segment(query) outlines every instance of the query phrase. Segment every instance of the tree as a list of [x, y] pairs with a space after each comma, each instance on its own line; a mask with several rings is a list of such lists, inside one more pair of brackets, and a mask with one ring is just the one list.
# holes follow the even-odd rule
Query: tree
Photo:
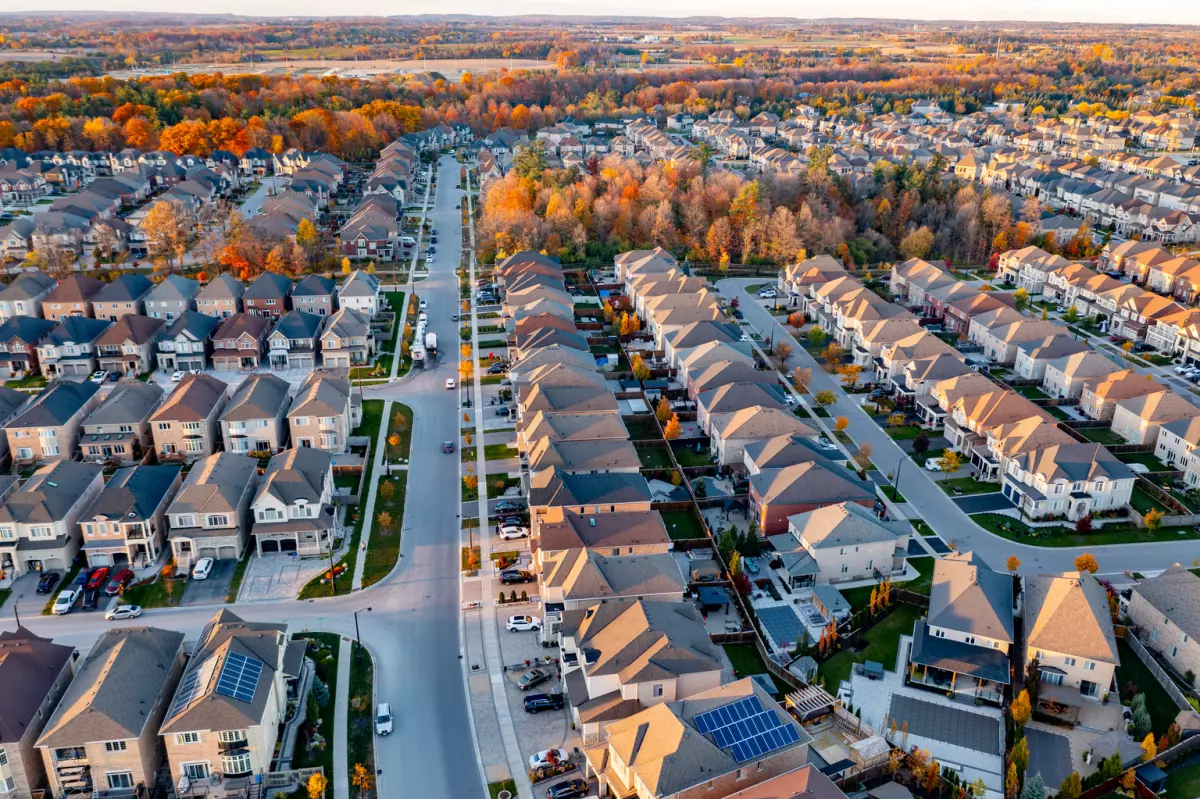
[[1142, 758], [1144, 762], [1149, 762], [1153, 761], [1157, 754], [1157, 747], [1153, 732], [1148, 732], [1141, 743], [1143, 754]]
[[901, 241], [900, 252], [907, 259], [922, 259], [929, 255], [934, 243], [934, 233], [927, 227], [923, 226], [906, 235]]
[[163, 586], [168, 596], [168, 605], [172, 597], [175, 586], [172, 577], [175, 570], [175, 564], [173, 560], [169, 560], [160, 571], [160, 577], [163, 581]]
[[648, 380], [651, 376], [651, 371], [640, 354], [634, 356], [631, 364], [631, 368], [635, 378], [640, 381]]
[[547, 167], [546, 146], [545, 140], [538, 139], [526, 145], [519, 146], [513, 157], [511, 169], [519, 178], [532, 179], [540, 178]]
[[677, 413], [673, 413], [670, 419], [667, 423], [664, 429], [664, 438], [671, 440], [677, 439], [681, 434], [681, 424]]
[[953, 474], [961, 468], [964, 462], [963, 456], [955, 450], [946, 450], [942, 456], [936, 460], [942, 472], [949, 474]]
[[474, 373], [474, 362], [471, 360], [464, 360], [460, 362], [458, 371], [463, 382], [473, 379]]
[[660, 423], [665, 424], [671, 417], [673, 413], [667, 398], [663, 395], [660, 399], [656, 407], [656, 417]]
[[1029, 758], [1029, 750], [1027, 740], [1023, 735], [1013, 746], [1010, 757], [1017, 768], [1018, 774], [1024, 775], [1028, 766]]
[[1062, 781], [1057, 794], [1057, 799], [1078, 799], [1082, 791], [1082, 782], [1079, 773], [1074, 771]]
[[321, 243], [321, 237], [314, 224], [308, 219], [302, 219], [298, 224], [296, 234], [296, 243], [307, 253], [310, 258], [315, 255]]
[[849, 427], [849, 420], [844, 416], [840, 416], [835, 420], [834, 429], [838, 432], [843, 432]]
[[1089, 572], [1094, 574], [1098, 571], [1099, 567], [1095, 557], [1089, 553], [1083, 553], [1076, 558], [1074, 562], [1075, 569], [1080, 572]]
[[1157, 508], [1152, 508], [1143, 516], [1143, 522], [1146, 528], [1152, 530], [1157, 530], [1160, 526], [1164, 513]]
[[907, 420], [907, 416], [903, 413], [893, 413], [887, 417], [886, 422], [888, 427], [899, 427], [904, 426]]
[[1040, 772], [1036, 772], [1035, 774], [1027, 779], [1024, 787], [1020, 795], [1020, 799], [1045, 799], [1046, 791], [1044, 781]]
[[395, 487], [392, 481], [388, 480], [384, 480], [381, 484], [379, 490], [380, 495], [389, 505], [395, 493]]
[[1024, 727], [1028, 722], [1032, 715], [1032, 710], [1031, 701], [1028, 692], [1024, 688], [1010, 704], [1010, 712], [1014, 723], [1020, 728]]
[[1015, 574], [1021, 565], [1021, 561], [1014, 555], [1010, 555], [1006, 560], [1006, 568], [1010, 573]]
[[812, 373], [810, 367], [796, 367], [793, 372], [792, 381], [795, 388], [802, 393], [806, 393], [811, 380]]
[[363, 763], [356, 763], [354, 767], [351, 779], [351, 784], [359, 790], [360, 799], [365, 799], [366, 793], [372, 789], [374, 785], [374, 775]]
[[814, 397], [814, 401], [823, 408], [830, 406], [836, 403], [837, 399], [833, 391], [829, 390], [825, 390], [817, 393]]
[[930, 444], [930, 437], [922, 430], [912, 441], [912, 451], [919, 455], [923, 454], [928, 451]]
[[342, 274], [347, 276], [351, 274], [353, 270], [351, 262], [348, 257], [343, 257], [341, 263], [341, 270]]
[[323, 799], [329, 781], [319, 772], [311, 775], [306, 783], [306, 789], [309, 799]]
[[1091, 513], [1080, 517], [1076, 521], [1075, 528], [1077, 533], [1081, 534], [1086, 534], [1091, 532], [1093, 527]]
[[793, 351], [793, 346], [785, 341], [779, 341], [774, 344], [772, 351], [773, 355], [780, 360], [781, 364], [786, 365], [787, 360], [789, 359]]
[[1136, 783], [1136, 775], [1133, 769], [1131, 768], [1125, 771], [1121, 776], [1120, 781], [1120, 786], [1127, 791], [1133, 791]]
[[826, 362], [831, 370], [840, 365], [844, 352], [844, 348], [836, 342], [830, 342], [823, 351], [821, 356]]
[[383, 511], [377, 515], [376, 522], [381, 531], [386, 534], [391, 532], [393, 530], [395, 523], [394, 519], [388, 511]]
[[867, 470], [871, 465], [870, 457], [873, 451], [871, 445], [864, 443], [859, 445], [854, 456], [854, 460], [861, 470]]
[[1075, 324], [1079, 319], [1079, 313], [1073, 305], [1067, 309], [1063, 316], [1063, 320], [1069, 324]]
[[1004, 788], [1005, 799], [1016, 799], [1020, 788], [1019, 776], [1017, 772], [1015, 764], [1010, 762], [1006, 774]]
[[402, 442], [402, 437], [397, 433], [392, 433], [386, 441], [392, 450], [394, 456], [398, 456], [398, 451]]
[[806, 320], [804, 314], [800, 312], [794, 312], [788, 316], [788, 322], [793, 328], [798, 329], [804, 325]]
[[852, 388], [856, 386], [862, 371], [862, 366], [853, 363], [839, 366], [837, 370], [843, 385], [848, 388]]
[[1013, 296], [1015, 307], [1020, 311], [1024, 310], [1029, 307], [1030, 301], [1030, 296], [1028, 291], [1023, 287], [1017, 289]]
[[190, 238], [192, 220], [180, 203], [162, 200], [153, 204], [141, 221], [140, 227], [147, 239], [148, 249], [150, 257], [165, 264], [169, 272], [173, 272], [176, 265], [182, 263], [182, 259], [186, 255]]
[[815, 348], [820, 347], [826, 342], [828, 336], [824, 330], [818, 326], [815, 325], [806, 332], [805, 336], [811, 346]]
[[706, 143], [701, 143], [692, 147], [689, 151], [689, 157], [700, 165], [702, 174], [706, 173], [716, 153], [715, 149], [710, 145]]

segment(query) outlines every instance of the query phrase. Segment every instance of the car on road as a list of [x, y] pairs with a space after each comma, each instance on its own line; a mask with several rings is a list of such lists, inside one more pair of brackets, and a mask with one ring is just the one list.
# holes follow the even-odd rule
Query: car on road
[[551, 674], [541, 668], [534, 668], [527, 672], [518, 679], [517, 684], [517, 688], [522, 691], [526, 691], [551, 679]]
[[428, 253], [425, 259], [426, 263], [432, 263], [434, 259], [432, 253]]
[[120, 620], [136, 618], [141, 616], [143, 612], [142, 606], [126, 604], [112, 607], [106, 611], [105, 616], [106, 620]]
[[507, 417], [510, 415], [511, 411], [509, 407], [505, 405], [503, 405], [496, 408], [495, 415], [503, 417]]
[[437, 244], [438, 242], [438, 238], [435, 234], [433, 237], [432, 235], [430, 240], [431, 244]]
[[52, 613], [55, 615], [64, 615], [70, 612], [78, 600], [82, 591], [80, 588], [73, 586], [62, 590], [56, 598], [52, 607]]
[[212, 557], [206, 557], [198, 560], [193, 569], [192, 574], [192, 579], [201, 580], [206, 579], [210, 576], [214, 563]]
[[521, 584], [530, 582], [535, 578], [531, 573], [517, 569], [506, 569], [500, 573], [500, 581], [502, 585]]
[[455, 446], [453, 441], [445, 441], [442, 445], [442, 453], [453, 453], [455, 450]]
[[428, 306], [427, 300], [423, 299], [419, 301], [419, 310], [423, 311], [427, 310]]
[[428, 317], [427, 313], [423, 312], [418, 315], [418, 324], [427, 323], [428, 321]]
[[927, 458], [925, 462], [925, 469], [929, 471], [936, 472], [942, 471], [938, 458]]
[[445, 387], [448, 389], [455, 389], [455, 380], [452, 378], [447, 378], [445, 382]]
[[746, 333], [742, 333], [740, 337], [740, 341], [743, 342], [749, 342], [751, 341], [751, 337], [747, 334]]
[[109, 567], [99, 567], [89, 573], [87, 582], [85, 584], [86, 590], [97, 590], [102, 588], [109, 575], [110, 571]]
[[51, 593], [61, 578], [58, 572], [45, 572], [40, 579], [35, 592], [42, 595]]
[[541, 620], [537, 617], [526, 615], [515, 615], [509, 617], [506, 623], [506, 629], [511, 632], [517, 632], [537, 630], [541, 629]]
[[134, 579], [134, 575], [133, 571], [127, 568], [123, 568], [114, 573], [109, 579], [105, 589], [105, 594], [109, 596], [115, 596]]
[[524, 698], [523, 705], [525, 712], [533, 714], [539, 713], [545, 710], [561, 710], [565, 704], [561, 694], [549, 694], [537, 693], [528, 695]]
[[733, 312], [734, 317], [739, 320], [744, 320], [744, 313], [739, 309], [735, 309]]
[[569, 754], [566, 750], [560, 749], [546, 749], [529, 756], [529, 766], [531, 770], [535, 770], [554, 766], [566, 762], [570, 759]]
[[377, 708], [375, 719], [375, 729], [377, 734], [381, 736], [390, 734], [393, 730], [393, 718], [389, 703], [380, 703]]
[[561, 782], [557, 783], [549, 788], [546, 795], [547, 799], [578, 799], [587, 795], [588, 789], [588, 785], [586, 781], [581, 778], [574, 778]]
[[90, 377], [88, 381], [95, 383], [103, 383], [107, 376], [107, 372], [102, 370], [94, 372]]
[[174, 371], [171, 376], [171, 382], [175, 383], [179, 383], [185, 377], [186, 373], [182, 371]]
[[497, 502], [493, 508], [494, 511], [499, 513], [510, 512], [518, 512], [524, 510], [524, 503], [513, 500], [503, 500]]
[[503, 540], [512, 540], [524, 538], [529, 535], [529, 531], [527, 527], [519, 526], [500, 526], [498, 533]]

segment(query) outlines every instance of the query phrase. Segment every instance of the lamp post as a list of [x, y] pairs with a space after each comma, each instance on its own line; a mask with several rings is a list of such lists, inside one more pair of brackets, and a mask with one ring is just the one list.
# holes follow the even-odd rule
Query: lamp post
[[892, 485], [893, 491], [893, 502], [899, 502], [898, 498], [900, 495], [898, 489], [901, 470], [908, 457], [902, 454], [897, 466], [895, 473], [895, 477]]
[[358, 614], [362, 612], [369, 612], [373, 609], [369, 606], [353, 613], [356, 631], [356, 642], [357, 646], [356, 651], [356, 662], [360, 664], [361, 662], [361, 649], [362, 651], [361, 638], [358, 620]]

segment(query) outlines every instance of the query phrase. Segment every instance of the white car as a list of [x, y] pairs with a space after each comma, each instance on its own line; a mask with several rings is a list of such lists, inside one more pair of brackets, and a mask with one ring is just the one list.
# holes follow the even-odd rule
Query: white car
[[938, 458], [927, 458], [925, 462], [925, 469], [929, 471], [938, 472], [942, 471]]
[[427, 323], [428, 319], [427, 313], [421, 312], [418, 317], [418, 324], [423, 324]]
[[455, 380], [452, 378], [447, 378], [445, 384], [447, 389], [455, 389]]
[[1174, 368], [1175, 373], [1182, 374], [1192, 368], [1190, 364], [1183, 364]]
[[375, 729], [377, 734], [381, 736], [390, 734], [393, 730], [393, 721], [392, 714], [389, 703], [380, 703], [377, 708], [375, 720]]
[[743, 342], [749, 342], [751, 341], [751, 337], [747, 334], [746, 333], [742, 333], [740, 337], [740, 341]]
[[526, 615], [516, 615], [509, 617], [506, 623], [507, 630], [514, 632], [537, 630], [541, 629], [541, 620], [537, 617]]
[[195, 565], [192, 572], [192, 579], [201, 580], [206, 579], [210, 576], [214, 563], [213, 559], [209, 557], [199, 559]]
[[825, 450], [829, 451], [833, 451], [837, 449], [837, 446], [830, 441], [827, 437], [822, 436], [822, 437], [818, 439], [818, 446]]
[[176, 383], [181, 382], [185, 376], [187, 372], [179, 371], [175, 371], [171, 377], [171, 382]]
[[108, 610], [105, 615], [106, 620], [119, 620], [136, 618], [142, 615], [143, 610], [139, 605], [119, 605]]
[[70, 612], [74, 606], [82, 592], [82, 588], [76, 586], [74, 587], [69, 587], [61, 591], [56, 598], [52, 607], [52, 613], [55, 615], [64, 615]]
[[772, 289], [763, 289], [758, 292], [758, 297], [762, 299], [772, 299], [776, 297], [777, 293]]
[[90, 376], [89, 381], [95, 383], [103, 383], [107, 375], [106, 371], [101, 370], [95, 372]]
[[432, 263], [434, 259], [433, 254], [427, 254], [426, 257], [426, 263]]
[[427, 310], [428, 306], [427, 300], [422, 299], [419, 303], [419, 310], [423, 311]]
[[511, 540], [523, 538], [529, 536], [529, 531], [526, 526], [500, 526], [498, 533], [501, 538], [507, 540]]
[[538, 769], [548, 767], [569, 761], [569, 756], [568, 752], [562, 749], [549, 749], [535, 753], [529, 757], [529, 765], [530, 769], [535, 771]]

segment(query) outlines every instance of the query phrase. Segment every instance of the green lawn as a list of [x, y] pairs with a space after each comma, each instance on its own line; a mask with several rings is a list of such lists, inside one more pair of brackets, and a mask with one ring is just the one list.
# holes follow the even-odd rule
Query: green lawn
[[[894, 583], [894, 587], [905, 589], [924, 596], [928, 596], [931, 588], [933, 572], [933, 558], [928, 556], [908, 559], [910, 563], [921, 575], [911, 581]], [[874, 586], [869, 585], [839, 590], [855, 612], [869, 606], [870, 595]]]
[[1057, 407], [1053, 406], [1046, 406], [1041, 409], [1056, 419], [1065, 421], [1071, 418], [1069, 414]]
[[407, 462], [410, 457], [411, 442], [413, 421], [413, 411], [406, 405], [394, 402], [391, 411], [391, 417], [388, 422], [388, 437], [398, 434], [400, 438], [399, 446], [393, 447], [389, 442], [386, 454], [394, 460], [398, 459], [402, 462]]
[[1145, 466], [1152, 471], [1165, 471], [1169, 468], [1151, 452], [1131, 452], [1129, 453], [1119, 453], [1115, 457], [1122, 462], [1128, 464], [1140, 464]]
[[488, 475], [486, 479], [487, 481], [488, 498], [494, 498], [503, 496], [506, 490], [520, 485], [520, 478], [496, 475]]
[[1152, 496], [1139, 485], [1135, 485], [1130, 500], [1130, 506], [1141, 514], [1145, 514], [1152, 509], [1157, 509], [1161, 512], [1168, 515], [1174, 512], [1158, 499]]
[[490, 799], [498, 799], [499, 795], [501, 791], [508, 791], [511, 796], [517, 796], [518, 794], [515, 781], [511, 779], [506, 779], [489, 783], [488, 787], [489, 791]]
[[[384, 498], [382, 492], [378, 493], [375, 509], [376, 517], [369, 542], [364, 565], [362, 584], [364, 588], [377, 582], [388, 574], [394, 567], [398, 559], [405, 507], [407, 481], [408, 471], [397, 471], [392, 478], [380, 477], [380, 489], [385, 482], [390, 482], [394, 489], [393, 496], [389, 499]], [[391, 516], [393, 522], [390, 528], [385, 531], [378, 522], [379, 515], [386, 512]]]
[[1048, 395], [1044, 393], [1041, 389], [1036, 386], [1020, 386], [1015, 389], [1018, 394], [1029, 399], [1047, 399]]
[[910, 452], [908, 456], [923, 468], [926, 461], [931, 458], [935, 460], [939, 459], [944, 455], [946, 450], [942, 448], [928, 450], [923, 453]]
[[1168, 772], [1165, 795], [1166, 799], [1194, 799], [1200, 795], [1200, 761], [1187, 766], [1177, 769]]
[[944, 492], [952, 496], [959, 496], [953, 492], [955, 488], [961, 489], [963, 495], [995, 493], [1000, 490], [999, 484], [981, 481], [971, 477], [962, 477], [943, 480], [937, 482]]
[[680, 540], [705, 538], [707, 535], [703, 523], [692, 510], [670, 510], [661, 512], [662, 519], [670, 538]]
[[921, 434], [922, 428], [916, 425], [904, 425], [904, 426], [884, 428], [888, 435], [894, 440], [910, 440], [915, 438]]
[[351, 776], [356, 763], [361, 763], [372, 773], [375, 769], [373, 745], [374, 737], [373, 659], [368, 649], [355, 643], [351, 647], [352, 656], [349, 689], [347, 764]]
[[914, 529], [923, 537], [931, 537], [937, 535], [924, 520], [910, 520], [910, 523]]
[[670, 455], [666, 449], [653, 447], [643, 447], [636, 450], [638, 454], [640, 462], [644, 468], [653, 469], [664, 469], [672, 467]]
[[4, 604], [8, 599], [11, 594], [11, 589], [5, 588], [0, 590], [0, 609], [2, 609]]
[[47, 379], [38, 372], [34, 372], [18, 379], [11, 379], [5, 382], [6, 387], [15, 389], [28, 388], [39, 388], [47, 386]]
[[1128, 443], [1110, 428], [1097, 427], [1083, 429], [1076, 431], [1089, 441], [1105, 445], [1119, 445]]
[[754, 644], [728, 644], [723, 647], [738, 677], [743, 677], [767, 672], [766, 665]]
[[510, 459], [518, 457], [518, 452], [517, 447], [503, 444], [484, 445], [485, 460], [501, 460]]
[[334, 478], [334, 485], [338, 488], [349, 488], [352, 494], [357, 491], [359, 486], [360, 474], [348, 473], [335, 473]]
[[882, 486], [882, 492], [890, 501], [897, 503], [906, 503], [907, 501], [903, 495], [892, 485]]
[[623, 420], [632, 441], [643, 440], [658, 439], [662, 438], [662, 434], [655, 420], [648, 418], [641, 418], [631, 417]]
[[[122, 592], [121, 596], [123, 604], [132, 604], [141, 606], [145, 608], [159, 608], [176, 606], [186, 587], [186, 581], [182, 580], [167, 581], [161, 574], [155, 582], [148, 585], [131, 585]], [[172, 586], [169, 592], [167, 587], [168, 583]]]
[[1195, 540], [1200, 537], [1200, 533], [1189, 527], [1169, 527], [1152, 530], [1136, 527], [1129, 523], [1107, 525], [1096, 528], [1091, 532], [1083, 535], [1076, 533], [1074, 527], [1063, 526], [1040, 528], [1032, 528], [1015, 518], [994, 514], [972, 514], [972, 520], [988, 531], [1009, 540], [1020, 541], [1034, 546], [1051, 547], [1099, 546], [1115, 544]]
[[826, 690], [835, 693], [841, 681], [849, 679], [853, 665], [870, 660], [880, 662], [886, 670], [894, 670], [898, 652], [900, 636], [912, 633], [914, 623], [925, 613], [922, 609], [912, 605], [898, 604], [888, 616], [864, 634], [868, 645], [863, 650], [855, 653], [844, 651], [838, 653], [819, 666], [818, 673], [823, 679]]
[[698, 452], [692, 447], [681, 447], [674, 450], [675, 457], [681, 467], [690, 467], [711, 466], [713, 463], [709, 449]]
[[1148, 669], [1124, 641], [1118, 641], [1120, 664], [1117, 670], [1117, 683], [1119, 687], [1131, 682], [1137, 686], [1139, 692], [1145, 695], [1147, 708], [1152, 719], [1153, 731], [1158, 735], [1164, 734], [1173, 722], [1179, 710]]
[[253, 547], [247, 547], [247, 551], [237, 565], [228, 590], [226, 598], [227, 605], [235, 603], [253, 552]]

